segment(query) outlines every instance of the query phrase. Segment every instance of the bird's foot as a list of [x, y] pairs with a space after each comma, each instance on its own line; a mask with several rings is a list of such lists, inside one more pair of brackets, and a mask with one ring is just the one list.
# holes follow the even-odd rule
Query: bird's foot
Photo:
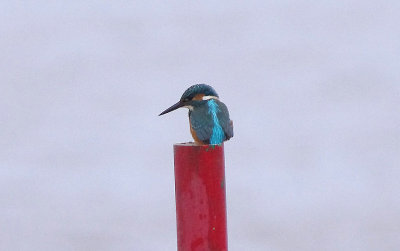
[[221, 144], [213, 144], [211, 145], [212, 144], [208, 145], [208, 146], [205, 151], [210, 151], [208, 150], [213, 149], [214, 150], [216, 146], [221, 146]]

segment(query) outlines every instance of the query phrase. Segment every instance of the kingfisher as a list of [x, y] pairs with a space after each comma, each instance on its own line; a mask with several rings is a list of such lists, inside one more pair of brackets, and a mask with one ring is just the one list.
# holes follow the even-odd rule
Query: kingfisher
[[233, 137], [233, 123], [230, 119], [228, 110], [225, 104], [220, 101], [217, 93], [211, 86], [204, 84], [197, 84], [188, 88], [183, 94], [179, 101], [158, 115], [160, 116], [175, 110], [179, 108], [184, 107], [189, 109], [188, 115], [189, 117], [190, 131], [196, 144], [203, 145], [219, 145]]

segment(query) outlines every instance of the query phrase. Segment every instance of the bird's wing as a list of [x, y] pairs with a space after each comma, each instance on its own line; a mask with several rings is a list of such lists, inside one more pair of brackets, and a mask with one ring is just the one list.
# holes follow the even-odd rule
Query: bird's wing
[[219, 111], [217, 114], [218, 119], [220, 124], [224, 131], [226, 140], [227, 140], [234, 136], [233, 131], [233, 122], [229, 117], [229, 112], [225, 104], [221, 102], [219, 102], [218, 101]]
[[190, 117], [190, 121], [192, 128], [195, 132], [198, 139], [207, 144], [208, 144], [212, 134], [213, 126], [213, 121], [212, 117], [208, 112], [207, 110], [202, 111], [198, 110], [199, 111], [195, 111], [191, 112]]

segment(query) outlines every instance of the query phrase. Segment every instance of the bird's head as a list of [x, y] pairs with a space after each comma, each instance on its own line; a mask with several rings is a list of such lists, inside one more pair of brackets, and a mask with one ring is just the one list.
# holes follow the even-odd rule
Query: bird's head
[[184, 92], [181, 98], [178, 102], [167, 109], [160, 114], [158, 115], [160, 116], [175, 110], [181, 107], [185, 107], [190, 109], [191, 110], [197, 105], [206, 101], [206, 100], [213, 99], [218, 99], [218, 95], [214, 89], [210, 86], [205, 84], [198, 84], [190, 87]]

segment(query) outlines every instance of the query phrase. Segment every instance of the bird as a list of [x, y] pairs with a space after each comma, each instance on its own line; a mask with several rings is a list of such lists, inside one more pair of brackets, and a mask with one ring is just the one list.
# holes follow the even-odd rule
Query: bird
[[211, 85], [203, 84], [197, 84], [189, 87], [183, 94], [178, 102], [159, 114], [160, 116], [182, 107], [189, 109], [188, 114], [189, 117], [190, 131], [196, 144], [201, 145], [219, 145], [233, 137], [233, 123], [229, 116], [229, 112], [225, 104], [220, 101], [217, 93]]

